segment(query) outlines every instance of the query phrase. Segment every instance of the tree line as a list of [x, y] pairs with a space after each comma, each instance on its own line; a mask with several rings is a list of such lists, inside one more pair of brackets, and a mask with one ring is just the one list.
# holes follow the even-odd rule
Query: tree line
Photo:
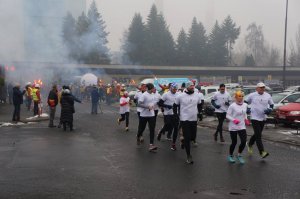
[[[244, 42], [238, 50], [235, 44], [241, 33], [241, 27], [237, 25], [229, 14], [220, 24], [217, 20], [209, 33], [206, 29], [203, 24], [194, 17], [189, 29], [187, 31], [182, 28], [175, 40], [162, 13], [158, 13], [156, 6], [153, 4], [145, 22], [139, 12], [134, 15], [130, 24], [124, 35], [121, 48], [122, 56], [122, 64], [149, 65], [157, 65], [200, 66], [204, 65], [209, 66], [232, 66], [236, 65], [249, 66], [282, 66], [282, 56], [279, 49], [269, 44], [265, 39], [263, 32], [263, 27], [253, 22], [247, 27]], [[83, 13], [77, 20], [69, 12], [64, 18], [62, 30], [62, 37], [65, 49], [68, 53], [68, 58], [70, 62], [90, 64], [111, 64], [111, 55], [107, 44], [108, 42], [107, 37], [109, 33], [105, 30], [106, 28], [105, 22], [97, 9], [95, 1], [93, 0], [87, 14]], [[299, 30], [296, 36], [296, 45], [290, 44], [290, 54], [288, 57], [288, 65], [293, 66], [300, 66], [300, 25]]]

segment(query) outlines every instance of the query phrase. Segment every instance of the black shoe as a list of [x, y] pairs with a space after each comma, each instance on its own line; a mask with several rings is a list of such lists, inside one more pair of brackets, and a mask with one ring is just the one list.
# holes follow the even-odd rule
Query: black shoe
[[192, 157], [193, 156], [188, 156], [186, 162], [188, 164], [193, 164], [194, 163]]
[[221, 143], [222, 142], [226, 142], [225, 141], [222, 135], [220, 138]]

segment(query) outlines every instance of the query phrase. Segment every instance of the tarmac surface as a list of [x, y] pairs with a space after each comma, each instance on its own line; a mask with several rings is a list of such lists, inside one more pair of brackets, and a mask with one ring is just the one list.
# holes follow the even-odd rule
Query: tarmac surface
[[[234, 164], [229, 164], [226, 159], [229, 150], [230, 140], [228, 133], [224, 131], [226, 143], [213, 142], [214, 126], [217, 122], [212, 118], [205, 118], [199, 125], [197, 139], [199, 146], [191, 151], [195, 162], [192, 166], [185, 163], [185, 152], [181, 149], [170, 151], [170, 141], [155, 141], [159, 148], [157, 153], [148, 153], [148, 145], [149, 141], [148, 130], [144, 132], [145, 143], [140, 147], [136, 147], [137, 116], [133, 110], [130, 116], [130, 132], [124, 132], [124, 124], [117, 125], [118, 110], [116, 106], [103, 106], [104, 114], [90, 115], [90, 103], [76, 104], [76, 112], [74, 116], [75, 131], [71, 132], [56, 128], [47, 128], [48, 122], [44, 121], [30, 124], [23, 124], [19, 126], [0, 127], [0, 198], [26, 198], [31, 199], [40, 198], [44, 199], [53, 198], [159, 198], [262, 198], [300, 198], [300, 160], [299, 135], [294, 135], [295, 129], [269, 126], [263, 133], [265, 149], [271, 154], [265, 159], [260, 158], [256, 148], [253, 156], [248, 156], [246, 148], [243, 154], [246, 161], [246, 165]], [[12, 114], [12, 106], [0, 104], [0, 123], [10, 121]], [[28, 112], [23, 108], [21, 114], [23, 119], [32, 116], [32, 112]], [[162, 118], [158, 117], [157, 130], [162, 126]], [[58, 121], [60, 110], [58, 109], [56, 115], [56, 125]], [[251, 127], [246, 131], [250, 136], [253, 132]]]

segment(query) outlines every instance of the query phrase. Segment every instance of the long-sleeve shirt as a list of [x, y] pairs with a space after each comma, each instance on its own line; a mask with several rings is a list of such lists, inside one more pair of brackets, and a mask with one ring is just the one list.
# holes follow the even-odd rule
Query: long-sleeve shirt
[[[245, 123], [245, 119], [247, 119], [247, 104], [245, 103], [241, 104], [237, 104], [236, 101], [229, 106], [226, 116], [226, 117], [229, 121], [229, 126], [228, 124], [229, 130], [230, 131], [237, 131], [241, 130], [246, 129]], [[237, 124], [236, 124], [233, 122], [235, 119], [241, 121]]]

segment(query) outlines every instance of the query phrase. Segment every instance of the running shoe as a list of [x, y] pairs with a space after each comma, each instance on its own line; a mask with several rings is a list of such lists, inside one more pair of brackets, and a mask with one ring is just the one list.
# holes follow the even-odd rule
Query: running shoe
[[160, 141], [161, 140], [161, 136], [162, 134], [160, 130], [159, 133], [157, 135], [157, 140]]
[[229, 155], [228, 158], [227, 156], [228, 162], [233, 163], [235, 163], [235, 159], [234, 159], [233, 155]]
[[220, 142], [225, 142], [224, 138], [223, 137], [222, 135], [220, 138]]
[[172, 138], [166, 137], [165, 139], [168, 141], [172, 141]]
[[214, 136], [214, 141], [217, 141], [217, 133], [215, 133]]
[[127, 128], [126, 126], [125, 131], [128, 132], [129, 130], [128, 126]]
[[193, 164], [194, 163], [191, 155], [187, 157], [186, 163], [189, 164]]
[[137, 137], [137, 145], [140, 145], [141, 144], [140, 137]]
[[253, 153], [253, 147], [249, 145], [248, 141], [247, 143], [246, 143], [249, 155], [252, 155]]
[[176, 145], [174, 144], [172, 144], [171, 149], [172, 150], [174, 151], [177, 150]]
[[245, 161], [242, 156], [243, 155], [238, 155], [237, 157], [237, 161], [238, 160], [240, 164], [244, 164], [245, 162]]
[[119, 117], [117, 120], [118, 125], [120, 125], [120, 122], [121, 124]]
[[265, 157], [269, 156], [269, 153], [265, 151], [264, 150], [261, 154], [262, 159], [263, 158], [267, 158]]
[[156, 151], [158, 147], [152, 144], [150, 144], [149, 147], [149, 151], [151, 152]]
[[140, 143], [143, 143], [144, 141], [144, 139], [141, 135], [140, 139]]
[[195, 141], [193, 141], [191, 142], [193, 147], [197, 147], [198, 145], [199, 144]]

